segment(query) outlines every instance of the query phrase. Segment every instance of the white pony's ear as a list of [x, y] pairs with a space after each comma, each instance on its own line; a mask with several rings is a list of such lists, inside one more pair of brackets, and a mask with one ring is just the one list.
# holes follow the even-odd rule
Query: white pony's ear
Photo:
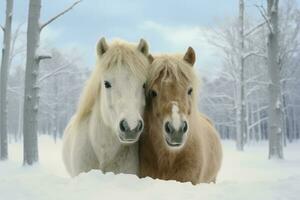
[[183, 59], [187, 62], [192, 66], [194, 65], [196, 58], [195, 52], [193, 48], [192, 47], [188, 47], [187, 52], [185, 54]]
[[137, 48], [138, 48], [138, 50], [146, 56], [148, 56], [149, 52], [149, 48], [147, 43], [144, 39], [140, 39], [140, 41]]
[[96, 51], [97, 51], [97, 55], [101, 57], [108, 49], [108, 45], [105, 38], [103, 37], [102, 37], [97, 44]]

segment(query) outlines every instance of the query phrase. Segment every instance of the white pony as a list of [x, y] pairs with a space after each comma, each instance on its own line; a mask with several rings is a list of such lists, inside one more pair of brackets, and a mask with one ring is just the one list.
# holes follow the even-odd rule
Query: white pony
[[67, 170], [71, 176], [75, 176], [82, 172], [86, 172], [92, 169], [99, 169], [105, 172], [138, 174], [138, 140], [140, 135], [143, 130], [144, 124], [142, 117], [145, 104], [144, 89], [149, 64], [148, 57], [148, 46], [145, 40], [141, 39], [137, 46], [121, 41], [115, 41], [109, 46], [103, 37], [97, 44], [97, 64], [85, 87], [79, 103], [77, 111], [70, 121], [65, 131], [63, 141], [63, 159]]

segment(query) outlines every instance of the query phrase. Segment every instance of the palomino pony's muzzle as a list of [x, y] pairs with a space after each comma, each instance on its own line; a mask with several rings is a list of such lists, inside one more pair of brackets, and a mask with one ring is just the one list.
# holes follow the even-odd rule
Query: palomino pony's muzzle
[[119, 138], [122, 143], [130, 144], [131, 143], [137, 142], [137, 139], [138, 141], [140, 135], [144, 128], [144, 124], [143, 120], [138, 120], [136, 127], [132, 128], [131, 129], [128, 123], [125, 119], [124, 119], [120, 121], [119, 126]]
[[185, 142], [186, 134], [188, 130], [188, 125], [187, 121], [183, 120], [185, 121], [181, 121], [181, 124], [178, 129], [175, 128], [172, 122], [169, 121], [165, 122], [164, 126], [164, 130], [166, 134], [165, 138], [168, 145], [173, 147], [177, 147], [182, 145]]

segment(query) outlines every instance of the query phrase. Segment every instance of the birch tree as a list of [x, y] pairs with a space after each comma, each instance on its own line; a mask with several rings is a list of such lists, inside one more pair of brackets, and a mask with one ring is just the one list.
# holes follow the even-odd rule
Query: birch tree
[[[237, 131], [239, 126], [237, 114], [239, 106], [240, 97], [239, 93], [240, 89], [241, 71], [240, 63], [242, 55], [244, 59], [244, 78], [245, 102], [247, 118], [246, 129], [246, 137], [243, 138], [245, 143], [251, 141], [268, 140], [269, 114], [269, 108], [270, 102], [268, 94], [269, 90], [268, 49], [267, 42], [270, 29], [267, 10], [258, 5], [260, 12], [263, 13], [264, 20], [260, 23], [251, 29], [254, 19], [244, 20], [244, 48], [242, 53], [240, 50], [240, 25], [239, 20], [235, 23], [227, 23], [213, 34], [209, 34], [211, 44], [221, 50], [221, 55], [223, 67], [219, 73], [218, 78], [212, 81], [206, 81], [202, 90], [202, 101], [199, 105], [204, 106], [201, 108], [210, 118], [211, 116], [223, 139], [236, 139]], [[287, 138], [291, 141], [295, 138], [299, 138], [299, 111], [300, 105], [299, 96], [299, 78], [300, 42], [299, 32], [300, 24], [300, 14], [299, 9], [293, 0], [287, 0], [283, 2], [279, 15], [278, 25], [280, 29], [278, 36], [279, 46], [279, 59], [281, 95], [284, 102], [280, 106], [285, 112], [285, 118]]]
[[13, 8], [13, 0], [7, 0], [6, 3], [6, 14], [5, 27], [1, 26], [1, 27], [4, 32], [3, 42], [2, 55], [1, 65], [0, 78], [0, 160], [5, 160], [8, 158], [8, 154], [7, 125], [7, 79], [9, 70], [11, 45], [12, 26]]
[[267, 24], [268, 28], [267, 52], [268, 64], [268, 72], [270, 81], [269, 86], [269, 103], [268, 124], [269, 146], [269, 159], [276, 158], [283, 159], [283, 143], [282, 124], [283, 126], [282, 117], [282, 109], [280, 77], [280, 69], [279, 46], [279, 19], [278, 8], [279, 4], [279, 0], [267, 0], [267, 12], [262, 6], [258, 7], [260, 12], [262, 16], [265, 20]]
[[283, 159], [283, 145], [282, 128], [281, 95], [280, 76], [279, 53], [279, 43], [278, 39], [279, 35], [278, 20], [278, 8], [279, 0], [268, 0], [267, 7], [269, 31], [267, 49], [268, 47], [268, 67], [270, 79], [269, 92], [269, 102], [270, 100], [269, 112], [269, 158], [276, 158]]
[[[259, 45], [254, 45], [252, 36], [261, 28], [265, 26], [265, 22], [262, 22], [246, 30], [245, 21], [245, 5], [244, 0], [239, 0], [239, 15], [238, 20], [228, 27], [228, 25], [220, 31], [217, 31], [213, 40], [210, 40], [211, 44], [215, 46], [221, 50], [224, 55], [225, 68], [221, 75], [225, 80], [229, 81], [233, 84], [232, 88], [235, 92], [230, 96], [234, 103], [236, 129], [235, 134], [236, 144], [237, 150], [243, 151], [244, 147], [248, 133], [247, 122], [247, 115], [248, 117], [246, 95], [248, 92], [246, 91], [247, 79], [256, 79], [253, 77], [246, 77], [245, 71], [246, 61], [254, 56], [260, 56], [260, 50], [256, 48]], [[248, 68], [250, 65], [248, 63]]]
[[291, 102], [295, 99], [299, 92], [294, 92], [294, 86], [291, 86], [297, 81], [297, 75], [296, 71], [299, 66], [297, 59], [297, 55], [299, 54], [300, 50], [300, 11], [299, 6], [297, 9], [297, 3], [293, 0], [285, 0], [283, 5], [281, 6], [279, 14], [279, 48], [281, 87], [282, 102], [283, 122], [283, 129], [284, 141], [288, 138], [290, 142], [294, 139], [297, 131], [293, 125], [291, 126], [289, 125], [289, 121], [294, 121], [294, 111], [297, 110], [297, 105], [295, 108], [295, 104]]
[[237, 124], [236, 143], [237, 149], [241, 151], [244, 149], [244, 140], [246, 127], [245, 126], [246, 116], [245, 103], [246, 105], [245, 99], [245, 95], [244, 88], [245, 90], [244, 75], [244, 6], [244, 0], [239, 0], [239, 9], [238, 30], [239, 33], [238, 36], [239, 43], [238, 46], [239, 50], [239, 54], [238, 58], [240, 70], [240, 81], [238, 85], [239, 87], [238, 91], [237, 112]]
[[24, 140], [24, 156], [23, 161], [24, 165], [31, 165], [38, 161], [38, 149], [37, 118], [39, 102], [39, 86], [37, 82], [38, 80], [39, 66], [40, 62], [44, 59], [50, 59], [52, 56], [40, 54], [39, 48], [40, 36], [41, 31], [47, 26], [54, 21], [72, 9], [72, 8], [81, 1], [77, 1], [69, 7], [57, 15], [45, 22], [40, 24], [41, 0], [30, 0], [29, 5], [28, 21], [27, 38], [27, 50], [26, 63], [25, 78], [24, 101], [23, 128]]
[[251, 51], [248, 46], [248, 50], [245, 49], [245, 40], [251, 35], [265, 25], [265, 22], [260, 23], [245, 32], [245, 4], [244, 0], [239, 0], [239, 7], [238, 30], [238, 55], [239, 73], [240, 71], [239, 78], [238, 90], [237, 109], [237, 130], [236, 141], [237, 149], [242, 151], [244, 148], [245, 138], [247, 138], [249, 134], [248, 129], [247, 109], [246, 94], [245, 89], [246, 91], [245, 68], [245, 64], [246, 60], [252, 56], [265, 57], [265, 55], [262, 55], [259, 50], [255, 49]]

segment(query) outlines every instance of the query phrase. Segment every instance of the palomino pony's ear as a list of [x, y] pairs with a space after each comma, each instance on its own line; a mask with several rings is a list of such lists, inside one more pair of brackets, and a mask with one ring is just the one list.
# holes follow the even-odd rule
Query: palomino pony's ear
[[96, 51], [97, 51], [97, 55], [101, 57], [108, 49], [108, 45], [105, 38], [103, 37], [102, 37], [97, 44]]
[[146, 56], [148, 56], [149, 52], [149, 48], [147, 43], [144, 39], [140, 39], [140, 41], [137, 48], [138, 48], [138, 50]]
[[150, 64], [154, 61], [154, 57], [150, 54], [148, 56], [148, 60]]
[[192, 66], [194, 65], [196, 58], [195, 52], [193, 48], [191, 47], [190, 46], [187, 50], [187, 52], [185, 54], [183, 59], [187, 62]]

